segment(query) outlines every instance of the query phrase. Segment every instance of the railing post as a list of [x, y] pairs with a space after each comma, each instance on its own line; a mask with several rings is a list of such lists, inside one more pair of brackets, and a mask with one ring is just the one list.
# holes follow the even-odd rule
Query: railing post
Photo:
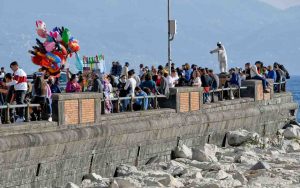
[[278, 93], [281, 93], [281, 80], [278, 85]]
[[30, 121], [30, 105], [28, 102], [27, 105], [25, 112], [26, 112], [25, 121], [28, 122]]
[[238, 91], [238, 97], [241, 98], [241, 88], [239, 86]]
[[133, 109], [133, 101], [134, 97], [132, 95], [131, 97], [130, 101], [131, 99], [130, 104], [130, 109], [133, 113], [134, 110]]
[[214, 102], [215, 89], [213, 89], [211, 94], [212, 94], [211, 98], [211, 102], [214, 103], [215, 101]]
[[116, 108], [118, 114], [119, 112], [120, 114], [120, 103], [121, 105], [120, 101], [120, 97], [118, 95], [117, 106], [117, 110]]
[[156, 110], [158, 107], [158, 100], [157, 93], [155, 93], [155, 97], [154, 104], [155, 102], [154, 107]]
[[142, 106], [143, 104], [142, 109], [142, 110], [146, 110], [145, 107], [146, 101], [146, 97], [144, 95]]
[[231, 84], [229, 87], [229, 97], [231, 101], [232, 99], [233, 97], [234, 99], [234, 93], [233, 95]]
[[221, 90], [222, 88], [221, 93], [221, 101], [223, 101], [224, 94], [223, 96], [224, 93], [223, 88], [225, 86], [222, 86]]
[[10, 104], [8, 103], [7, 105], [5, 117], [5, 123], [10, 124], [11, 123], [10, 118]]

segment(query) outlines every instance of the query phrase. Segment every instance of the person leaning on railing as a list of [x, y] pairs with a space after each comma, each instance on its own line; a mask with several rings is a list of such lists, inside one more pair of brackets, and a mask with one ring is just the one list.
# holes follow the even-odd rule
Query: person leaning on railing
[[[25, 98], [26, 93], [28, 88], [27, 83], [27, 74], [21, 69], [16, 61], [15, 61], [10, 64], [10, 68], [12, 69], [14, 73], [13, 75], [13, 79], [11, 82], [7, 82], [6, 85], [7, 86], [14, 86], [14, 94], [16, 102], [16, 103], [21, 105], [24, 104]], [[16, 109], [17, 115], [18, 116], [16, 120], [17, 124], [19, 122], [23, 122], [25, 121], [24, 114], [25, 112], [23, 107], [21, 108]]]
[[32, 119], [30, 120], [47, 120], [51, 122], [52, 120], [52, 116], [51, 99], [50, 101], [51, 95], [51, 90], [49, 86], [45, 80], [44, 81], [43, 75], [40, 75], [39, 77], [38, 75], [34, 83], [32, 91], [32, 95], [33, 97], [31, 101], [32, 104], [40, 104], [40, 112], [39, 109], [37, 107], [33, 108]]
[[[8, 83], [12, 81], [13, 79], [13, 77], [11, 73], [6, 73], [4, 78], [0, 84], [1, 87], [0, 92], [3, 98], [3, 104], [0, 105], [4, 105], [11, 104], [13, 102], [14, 86], [5, 86], [5, 83]], [[4, 109], [1, 113], [1, 121], [4, 122], [5, 122], [5, 113]], [[10, 117], [13, 117], [10, 120], [10, 122], [14, 122], [13, 113], [12, 109], [10, 109]]]

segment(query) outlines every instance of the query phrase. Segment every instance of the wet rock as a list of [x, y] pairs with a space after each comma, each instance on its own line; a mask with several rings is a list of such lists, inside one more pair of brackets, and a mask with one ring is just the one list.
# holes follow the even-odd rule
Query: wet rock
[[300, 127], [296, 125], [291, 125], [291, 126], [286, 128], [283, 133], [284, 137], [287, 139], [300, 139]]
[[177, 158], [184, 158], [191, 159], [192, 157], [192, 152], [191, 148], [190, 148], [183, 144], [180, 145], [175, 148], [174, 155]]
[[230, 146], [240, 146], [247, 143], [254, 144], [258, 144], [260, 136], [256, 133], [250, 132], [246, 130], [240, 129], [241, 130], [233, 131], [229, 131], [227, 134], [227, 141]]
[[81, 188], [79, 186], [71, 182], [68, 182], [65, 187], [66, 188]]
[[192, 159], [195, 160], [202, 162], [214, 162], [218, 161], [218, 160], [215, 155], [216, 155], [217, 149], [218, 148], [214, 145], [209, 144], [205, 144], [205, 146], [201, 149], [196, 148], [192, 149]]
[[267, 162], [265, 162], [260, 161], [254, 165], [250, 170], [257, 170], [264, 169], [268, 170], [272, 168], [271, 167]]

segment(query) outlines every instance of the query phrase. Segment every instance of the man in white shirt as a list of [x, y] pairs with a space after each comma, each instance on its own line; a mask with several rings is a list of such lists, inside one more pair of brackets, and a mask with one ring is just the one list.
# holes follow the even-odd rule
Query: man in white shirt
[[[133, 77], [133, 75], [134, 75], [132, 71], [129, 71], [128, 74], [128, 80], [127, 78], [126, 83], [124, 87], [124, 90], [128, 90], [127, 98], [128, 97], [132, 97], [130, 96], [134, 97], [135, 95], [135, 91], [134, 93], [136, 86], [136, 81]], [[125, 99], [127, 100], [123, 100], [122, 105], [121, 111], [123, 112], [126, 111], [127, 108], [130, 101], [129, 99]]]
[[133, 78], [133, 74], [134, 75], [132, 71], [129, 71], [128, 74], [128, 78], [125, 85], [124, 89], [126, 90], [129, 89], [129, 93], [128, 96], [133, 96], [134, 98], [134, 91], [136, 87], [136, 83], [137, 84], [135, 79]]
[[267, 89], [268, 84], [269, 84], [265, 78], [261, 75], [258, 72], [258, 66], [262, 65], [260, 64], [262, 63], [258, 61], [255, 63], [256, 64], [250, 67], [250, 71], [251, 79], [260, 80], [261, 80], [263, 85], [263, 89], [264, 93], [269, 93], [269, 91]]
[[126, 62], [122, 70], [122, 74], [120, 75], [125, 75], [128, 79], [128, 70], [129, 64], [130, 63]]
[[[10, 64], [10, 68], [12, 69], [14, 73], [13, 77], [13, 81], [10, 82], [5, 85], [10, 86], [14, 86], [16, 103], [19, 104], [24, 104], [24, 101], [27, 90], [27, 75], [23, 70], [19, 68], [18, 63], [15, 61]], [[24, 108], [17, 108], [17, 113], [18, 117], [16, 121], [17, 123], [20, 122], [24, 122]]]
[[6, 73], [3, 66], [2, 68], [1, 66], [0, 77], [1, 78], [3, 79], [4, 78]]
[[168, 75], [167, 79], [169, 86], [169, 88], [174, 88], [179, 79], [179, 78], [175, 70], [172, 70], [171, 73], [171, 75]]
[[225, 48], [222, 44], [223, 43], [219, 42], [217, 44], [217, 48], [209, 52], [212, 54], [214, 53], [218, 53], [218, 60], [220, 64], [220, 73], [223, 73], [228, 71], [227, 68], [228, 64], [227, 66], [227, 54]]

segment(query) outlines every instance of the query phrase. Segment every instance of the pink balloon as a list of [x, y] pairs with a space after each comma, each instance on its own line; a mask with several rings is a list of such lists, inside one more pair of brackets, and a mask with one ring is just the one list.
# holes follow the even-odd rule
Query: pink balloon
[[46, 38], [47, 36], [47, 31], [45, 31], [41, 29], [37, 29], [37, 34], [42, 38]]
[[46, 25], [43, 21], [39, 20], [37, 20], [36, 23], [37, 30], [40, 29], [46, 31]]
[[59, 33], [60, 32], [54, 31], [56, 32], [50, 31], [49, 35], [54, 38], [56, 39], [56, 41], [60, 42], [62, 39]]
[[47, 32], [46, 25], [43, 21], [39, 20], [37, 21], [36, 22], [36, 27], [37, 33], [40, 37], [45, 38], [47, 37]]
[[52, 52], [55, 48], [55, 42], [44, 42], [44, 46], [47, 52]]

